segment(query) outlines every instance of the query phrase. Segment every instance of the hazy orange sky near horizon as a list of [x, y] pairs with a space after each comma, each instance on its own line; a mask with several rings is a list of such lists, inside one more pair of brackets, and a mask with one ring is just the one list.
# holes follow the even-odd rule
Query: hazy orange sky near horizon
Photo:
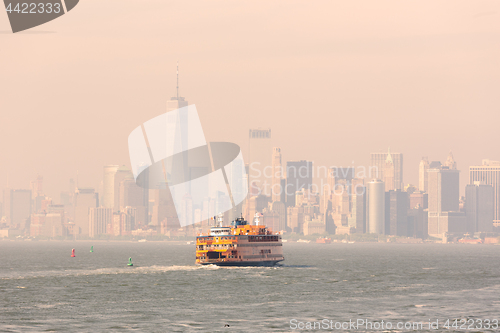
[[404, 182], [418, 184], [418, 162], [422, 156], [444, 161], [451, 149], [461, 171], [461, 191], [468, 181], [468, 166], [480, 164], [483, 158], [500, 160], [499, 140], [500, 82], [500, 1], [389, 1], [201, 0], [197, 1], [133, 0], [81, 0], [76, 8], [58, 19], [25, 32], [11, 34], [6, 12], [0, 11], [0, 153], [0, 187], [27, 188], [38, 174], [43, 175], [45, 193], [59, 202], [59, 191], [68, 190], [68, 180], [78, 175], [79, 185], [99, 188], [105, 164], [130, 164], [126, 139], [134, 128], [165, 111], [167, 100], [175, 94], [175, 65], [180, 63], [180, 94], [198, 109], [207, 140], [237, 142], [246, 154], [249, 128], [272, 128], [274, 146], [282, 147], [283, 160], [311, 159], [316, 165], [352, 166], [369, 165], [369, 153], [390, 150], [404, 154]]

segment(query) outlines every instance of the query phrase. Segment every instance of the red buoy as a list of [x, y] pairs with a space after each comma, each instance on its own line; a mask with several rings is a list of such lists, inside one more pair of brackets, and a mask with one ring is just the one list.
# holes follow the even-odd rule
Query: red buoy
[[75, 257], [75, 250], [73, 247], [71, 257]]

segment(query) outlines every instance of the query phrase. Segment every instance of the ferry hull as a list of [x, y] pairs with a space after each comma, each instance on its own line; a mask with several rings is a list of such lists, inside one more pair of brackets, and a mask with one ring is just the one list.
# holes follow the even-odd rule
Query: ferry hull
[[200, 262], [196, 264], [203, 265], [207, 265], [228, 266], [251, 267], [270, 267], [275, 266], [280, 262], [284, 260], [285, 259], [280, 259], [282, 260], [262, 261], [237, 261], [229, 262], [231, 261], [223, 262]]

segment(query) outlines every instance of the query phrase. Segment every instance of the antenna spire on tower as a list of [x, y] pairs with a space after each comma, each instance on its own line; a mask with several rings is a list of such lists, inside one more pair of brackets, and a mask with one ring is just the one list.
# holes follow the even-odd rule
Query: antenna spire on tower
[[176, 88], [177, 96], [177, 100], [179, 100], [179, 69], [178, 60], [177, 62], [177, 84]]

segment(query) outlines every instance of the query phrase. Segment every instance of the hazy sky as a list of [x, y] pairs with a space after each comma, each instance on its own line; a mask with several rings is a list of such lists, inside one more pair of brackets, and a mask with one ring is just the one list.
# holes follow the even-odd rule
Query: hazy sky
[[468, 180], [468, 166], [481, 163], [483, 158], [500, 160], [499, 140], [500, 82], [500, 0], [472, 1], [468, 0], [382, 1], [209, 0], [195, 1], [140, 0], [82, 0], [78, 6], [65, 16], [23, 33], [11, 34], [6, 12], [0, 11], [0, 187], [27, 188], [37, 174], [43, 175], [46, 193], [58, 202], [60, 190], [67, 190], [69, 179], [79, 174], [79, 185], [99, 188], [104, 164], [129, 164], [127, 137], [135, 127], [165, 111], [166, 102], [175, 92], [175, 64], [179, 59], [181, 95], [197, 106], [207, 139], [237, 142], [246, 152], [248, 129], [253, 127], [272, 128], [274, 144], [282, 148], [284, 160], [307, 159], [318, 165], [368, 165], [370, 152], [385, 151], [389, 145], [392, 151], [404, 153], [404, 182], [418, 184], [418, 162], [424, 156], [443, 162], [451, 149], [461, 171], [461, 189]]

